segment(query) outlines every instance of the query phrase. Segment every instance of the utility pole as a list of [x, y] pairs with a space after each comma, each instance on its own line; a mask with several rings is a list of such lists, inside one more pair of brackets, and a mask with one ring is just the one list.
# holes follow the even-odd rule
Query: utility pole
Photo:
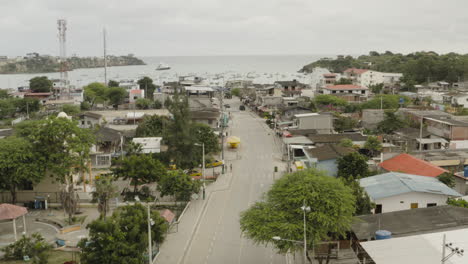
[[202, 157], [203, 161], [202, 168], [203, 186], [203, 201], [205, 198], [205, 192], [206, 186], [205, 179], [206, 181], [205, 170], [205, 147], [203, 142], [202, 144], [202, 150], [203, 154]]
[[107, 53], [106, 36], [106, 30], [104, 27], [103, 32], [103, 42], [104, 64], [104, 84], [107, 85]]
[[150, 213], [150, 205], [148, 201], [147, 205], [148, 219], [147, 218], [148, 226], [148, 250], [149, 264], [152, 264], [152, 249], [151, 232], [151, 223], [152, 221]]
[[422, 152], [422, 144], [423, 128], [423, 122], [424, 116], [421, 116], [420, 127], [420, 138], [419, 147], [419, 151]]
[[223, 102], [224, 96], [224, 87], [222, 87], [221, 93], [221, 97], [220, 101], [221, 105], [221, 116], [222, 120], [221, 123], [221, 127], [222, 147], [221, 145], [222, 151], [222, 159], [223, 163], [222, 168], [222, 174], [226, 173], [225, 172], [224, 154], [224, 128], [226, 124], [225, 125], [224, 110], [224, 106]]
[[26, 103], [27, 117], [28, 120], [29, 118], [29, 104], [27, 101]]
[[[451, 243], [446, 243], [446, 234], [443, 235], [442, 254], [441, 263], [444, 264], [445, 264], [447, 260], [451, 258], [452, 256], [457, 255], [460, 257], [464, 255], [464, 249], [458, 248], [460, 247], [453, 247], [453, 244]], [[446, 257], [446, 248], [450, 249], [451, 251]]]

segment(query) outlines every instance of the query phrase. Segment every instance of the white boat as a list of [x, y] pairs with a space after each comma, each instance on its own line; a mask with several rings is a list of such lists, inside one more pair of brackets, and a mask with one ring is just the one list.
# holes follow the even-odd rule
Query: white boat
[[168, 64], [160, 63], [156, 69], [157, 70], [168, 70], [172, 68], [168, 65]]

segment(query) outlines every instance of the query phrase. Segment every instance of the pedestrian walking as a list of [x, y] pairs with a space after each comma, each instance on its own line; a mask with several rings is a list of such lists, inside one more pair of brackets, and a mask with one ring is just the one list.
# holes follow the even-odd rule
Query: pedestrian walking
[[231, 173], [232, 171], [232, 164], [231, 162], [230, 167]]

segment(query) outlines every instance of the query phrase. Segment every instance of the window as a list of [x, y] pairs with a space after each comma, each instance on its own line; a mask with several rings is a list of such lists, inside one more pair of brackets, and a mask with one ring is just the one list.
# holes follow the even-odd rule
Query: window
[[411, 204], [410, 208], [413, 209], [417, 209], [418, 207], [418, 203], [411, 203]]
[[110, 165], [110, 155], [104, 155], [100, 156], [97, 156], [97, 166], [105, 166]]
[[377, 204], [375, 210], [375, 214], [379, 214], [382, 213], [382, 204]]
[[365, 94], [365, 90], [361, 90], [361, 94]]
[[80, 122], [82, 123], [80, 124], [85, 125], [85, 121], [84, 120]]
[[33, 190], [33, 185], [31, 181], [26, 181], [22, 183], [18, 186], [18, 190]]
[[336, 94], [336, 91], [332, 91], [333, 94]]
[[437, 206], [437, 203], [427, 203], [427, 207], [432, 207]]

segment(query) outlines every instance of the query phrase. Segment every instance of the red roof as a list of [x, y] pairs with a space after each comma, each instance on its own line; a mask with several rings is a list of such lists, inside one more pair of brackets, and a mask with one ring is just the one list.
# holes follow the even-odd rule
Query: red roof
[[341, 85], [332, 85], [326, 86], [326, 89], [335, 90], [352, 90], [359, 89], [357, 90], [369, 89], [367, 88], [362, 86], [356, 85], [347, 84], [343, 84]]
[[161, 214], [160, 212], [161, 217], [163, 217], [168, 223], [172, 223], [174, 221], [175, 215], [173, 212], [168, 209], [165, 209]]
[[0, 220], [4, 220], [15, 219], [27, 213], [27, 209], [25, 207], [17, 206], [16, 205], [3, 203], [4, 204], [0, 204]]
[[408, 154], [404, 153], [396, 156], [383, 162], [378, 165], [388, 171], [396, 172], [400, 172], [410, 174], [419, 175], [423, 176], [436, 177], [448, 171], [430, 163], [426, 161], [417, 158]]
[[336, 74], [334, 73], [326, 73], [328, 74], [323, 74], [324, 77], [336, 77]]
[[345, 70], [344, 73], [353, 73], [359, 75], [363, 74], [365, 72], [369, 70], [365, 69], [361, 69], [353, 68], [349, 68]]

